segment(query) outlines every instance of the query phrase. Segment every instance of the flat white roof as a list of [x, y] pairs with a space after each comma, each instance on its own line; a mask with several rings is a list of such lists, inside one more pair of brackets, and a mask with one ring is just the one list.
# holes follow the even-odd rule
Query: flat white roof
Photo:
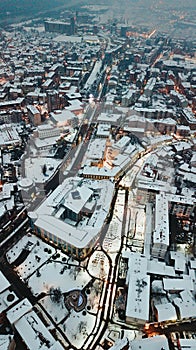
[[130, 344], [129, 350], [159, 350], [163, 349], [165, 350], [169, 350], [168, 340], [167, 339], [165, 335], [156, 335], [158, 336], [146, 338], [137, 340], [133, 340]]
[[173, 145], [173, 146], [176, 152], [177, 152], [190, 149], [191, 148], [191, 144], [187, 142], [183, 141], [179, 142], [178, 142], [174, 144]]
[[185, 318], [195, 317], [196, 313], [196, 305], [193, 294], [189, 291], [185, 290], [180, 293], [180, 297], [173, 300], [174, 304], [179, 307], [180, 316], [182, 319]]
[[186, 260], [184, 254], [181, 252], [170, 251], [170, 253], [171, 259], [175, 261], [175, 269], [176, 271], [185, 272], [186, 264]]
[[128, 292], [126, 310], [126, 317], [141, 320], [145, 323], [149, 318], [149, 308], [150, 286], [150, 276], [147, 275], [147, 258], [142, 256], [137, 253], [131, 253], [127, 255], [129, 259], [128, 267], [129, 265], [127, 278], [128, 288]]
[[58, 123], [64, 122], [70, 120], [71, 120], [76, 117], [75, 116], [74, 113], [67, 109], [62, 110], [57, 112], [57, 110], [55, 113], [53, 112], [50, 113], [50, 118], [53, 122]]
[[7, 312], [7, 317], [10, 323], [12, 324], [16, 323], [19, 319], [27, 313], [31, 311], [32, 309], [32, 305], [26, 297], [25, 299], [24, 299], [16, 304], [16, 305], [9, 310]]
[[187, 275], [185, 279], [185, 275], [184, 274], [184, 278], [163, 278], [164, 289], [167, 291], [172, 290], [172, 291], [187, 290], [194, 290], [193, 282], [191, 278], [188, 276]]
[[190, 260], [190, 264], [191, 268], [192, 269], [196, 270], [196, 259], [192, 260]]
[[98, 122], [104, 122], [112, 124], [113, 123], [117, 123], [121, 117], [121, 115], [120, 114], [104, 113], [103, 112], [98, 116], [97, 121]]
[[40, 114], [39, 110], [33, 105], [27, 105], [27, 109], [33, 114], [38, 114], [39, 113]]
[[10, 287], [10, 284], [6, 277], [5, 277], [1, 271], [0, 272], [0, 293], [2, 293], [2, 292]]
[[155, 229], [153, 237], [153, 244], [163, 244], [167, 246], [169, 246], [169, 230], [168, 211], [168, 201], [166, 195], [163, 193], [156, 195], [155, 217]]
[[173, 267], [171, 266], [166, 265], [165, 262], [161, 262], [157, 260], [153, 259], [154, 260], [148, 260], [147, 267], [148, 274], [149, 273], [155, 275], [167, 276], [174, 277], [175, 277], [175, 271]]
[[16, 143], [20, 143], [21, 140], [16, 129], [18, 128], [13, 126], [5, 124], [0, 126], [0, 145], [2, 145], [2, 146]]
[[161, 322], [169, 320], [175, 320], [177, 319], [176, 310], [174, 306], [170, 303], [164, 303], [162, 304], [156, 304], [155, 307], [157, 311], [158, 315], [158, 322]]
[[110, 134], [110, 126], [111, 128], [110, 124], [103, 124], [99, 123], [97, 129], [97, 136], [99, 136], [108, 137]]
[[[32, 350], [38, 349], [43, 350], [53, 349], [56, 350], [61, 350], [65, 349], [60, 345], [60, 343], [56, 341], [48, 330], [34, 311], [32, 311], [22, 317], [15, 323], [15, 327], [26, 344], [29, 349]], [[57, 347], [54, 346], [57, 344]]]
[[103, 159], [104, 153], [106, 146], [106, 140], [104, 139], [94, 139], [96, 140], [92, 140], [89, 145], [86, 153], [86, 157], [90, 159], [95, 160]]
[[0, 335], [0, 350], [2, 350], [9, 349], [10, 344], [13, 338], [13, 335], [8, 334], [6, 335]]
[[126, 136], [123, 136], [120, 140], [115, 143], [114, 147], [119, 148], [121, 150], [129, 144], [131, 140], [130, 137]]
[[93, 193], [93, 191], [86, 186], [79, 187], [78, 185], [78, 187], [69, 192], [65, 199], [64, 204], [65, 207], [76, 213], [79, 213], [82, 209], [86, 203]]
[[182, 350], [196, 350], [196, 340], [194, 339], [181, 339], [180, 337], [179, 341], [181, 349]]

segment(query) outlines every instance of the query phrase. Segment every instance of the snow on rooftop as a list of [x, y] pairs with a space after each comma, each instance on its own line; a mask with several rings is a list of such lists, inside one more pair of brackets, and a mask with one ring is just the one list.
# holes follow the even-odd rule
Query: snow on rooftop
[[[13, 263], [20, 255], [21, 251], [29, 244], [33, 243], [33, 249], [29, 251], [29, 253], [24, 262], [15, 268], [16, 272], [20, 275], [22, 279], [25, 279], [33, 273], [45, 262], [51, 257], [51, 255], [55, 253], [55, 249], [52, 247], [49, 249], [47, 244], [45, 243], [40, 239], [34, 236], [34, 237], [29, 238], [29, 236], [25, 236], [22, 240], [19, 241], [8, 251], [7, 256], [9, 263]], [[23, 239], [26, 237], [28, 239]]]
[[165, 335], [158, 335], [158, 336], [146, 338], [138, 340], [133, 340], [130, 344], [129, 350], [160, 350], [164, 349], [165, 350], [169, 350], [168, 340], [167, 339]]
[[129, 256], [129, 266], [127, 278], [128, 286], [128, 293], [126, 311], [126, 319], [139, 320], [139, 322], [145, 323], [149, 318], [149, 307], [150, 285], [150, 278], [147, 274], [147, 258], [144, 257], [137, 253], [131, 253], [127, 256]]
[[6, 277], [5, 277], [1, 271], [0, 272], [0, 293], [1, 293], [10, 287], [10, 284]]
[[14, 292], [9, 290], [10, 289], [6, 289], [6, 290], [3, 291], [5, 292], [1, 292], [0, 295], [0, 313], [2, 313], [4, 311], [14, 303], [19, 300], [18, 299], [18, 298]]
[[34, 311], [31, 311], [22, 317], [15, 323], [15, 327], [26, 344], [30, 350], [40, 349], [41, 350], [47, 350], [53, 346], [54, 349], [56, 349], [54, 346], [56, 342], [58, 347], [57, 349], [63, 350], [63, 347], [57, 342], [56, 341], [48, 330]]
[[153, 275], [167, 276], [171, 277], [175, 277], [175, 271], [173, 267], [171, 266], [166, 265], [165, 262], [162, 262], [155, 259], [151, 260], [148, 260], [147, 267], [148, 273], [149, 273]]
[[111, 350], [118, 350], [123, 349], [128, 343], [128, 339], [126, 338], [122, 338], [124, 339], [118, 339], [115, 343], [110, 349]]
[[180, 338], [179, 341], [180, 346], [181, 350], [196, 350], [196, 340], [194, 339], [184, 339]]
[[121, 114], [117, 114], [107, 113], [102, 112], [97, 118], [97, 122], [104, 122], [108, 124], [117, 123], [118, 123], [121, 117]]
[[180, 291], [187, 290], [191, 291], [194, 290], [192, 278], [191, 280], [190, 276], [183, 275], [183, 278], [163, 278], [164, 289], [167, 291]]
[[10, 125], [6, 124], [0, 126], [0, 145], [4, 146], [14, 144], [20, 143], [21, 140], [19, 134], [18, 136], [17, 128], [9, 124]]
[[75, 118], [74, 112], [73, 114], [70, 110], [66, 109], [63, 109], [65, 110], [56, 111], [55, 113], [53, 112], [50, 113], [50, 119], [56, 124], [60, 124], [64, 125], [65, 124], [69, 121]]
[[106, 146], [106, 140], [104, 139], [96, 139], [91, 141], [88, 147], [88, 149], [85, 155], [85, 157], [93, 160], [98, 160], [103, 159], [104, 153]]
[[191, 268], [192, 269], [196, 270], [196, 259], [192, 260], [190, 260], [190, 264]]
[[126, 136], [123, 136], [120, 140], [115, 143], [115, 147], [120, 149], [121, 150], [125, 148], [130, 142], [131, 141], [130, 137]]
[[9, 349], [10, 344], [13, 338], [13, 336], [9, 334], [7, 335], [0, 335], [0, 350], [2, 350]]
[[186, 260], [184, 254], [181, 252], [170, 251], [170, 253], [171, 259], [175, 261], [175, 271], [185, 272], [186, 270], [185, 271], [186, 265]]
[[[108, 214], [111, 202], [113, 196], [114, 186], [111, 181], [97, 181], [81, 180], [81, 178], [68, 178], [60, 185], [52, 193], [40, 206], [35, 212], [37, 219], [34, 224], [41, 229], [57, 237], [62, 241], [79, 248], [86, 247], [98, 234]], [[84, 226], [80, 226], [77, 222], [70, 222], [63, 219], [59, 219], [56, 215], [60, 207], [69, 208], [71, 212], [75, 211], [80, 212], [89, 198], [96, 193], [98, 194], [96, 198], [95, 208], [91, 218], [94, 217], [94, 225], [90, 219], [88, 224]], [[85, 200], [78, 199], [81, 193]], [[78, 194], [76, 199], [74, 199], [74, 193]], [[80, 205], [76, 206], [79, 201]], [[81, 222], [81, 218], [79, 222]]]
[[7, 317], [10, 323], [12, 324], [16, 324], [17, 321], [23, 316], [30, 311], [31, 311], [33, 306], [32, 305], [26, 297], [25, 299], [24, 299], [20, 301], [13, 307], [9, 310], [7, 312]]
[[180, 293], [180, 297], [178, 299], [178, 297], [173, 299], [173, 303], [178, 307], [181, 319], [195, 317], [196, 313], [196, 305], [193, 294], [189, 291], [188, 290], [184, 290]]
[[176, 310], [174, 306], [170, 303], [164, 303], [162, 304], [155, 304], [155, 307], [157, 311], [158, 318], [158, 322], [161, 322], [170, 320], [175, 321], [177, 319]]
[[155, 229], [153, 237], [153, 244], [162, 244], [168, 246], [169, 246], [169, 231], [168, 212], [168, 201], [165, 194], [161, 193], [156, 195], [156, 199], [155, 216]]
[[105, 138], [109, 137], [110, 133], [110, 126], [111, 128], [110, 124], [105, 124], [99, 123], [97, 129], [97, 134], [96, 132], [97, 137], [105, 137]]
[[191, 143], [183, 141], [179, 141], [181, 142], [174, 143], [173, 146], [176, 152], [178, 152], [190, 149], [191, 147]]

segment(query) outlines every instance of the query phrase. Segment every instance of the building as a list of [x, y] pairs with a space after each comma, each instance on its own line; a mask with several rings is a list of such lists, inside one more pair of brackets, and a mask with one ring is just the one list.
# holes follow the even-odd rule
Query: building
[[41, 124], [41, 115], [39, 111], [35, 106], [31, 105], [27, 105], [28, 117], [31, 123], [36, 126]]
[[152, 253], [151, 251], [152, 256], [157, 258], [164, 259], [166, 253], [169, 246], [169, 229], [168, 208], [168, 200], [165, 194], [166, 193], [156, 194], [155, 216], [155, 229], [153, 233]]
[[150, 350], [148, 349], [155, 350], [170, 350], [169, 346], [168, 341], [165, 335], [159, 335], [155, 336], [143, 339], [138, 339], [130, 340], [126, 338], [120, 339], [116, 341], [114, 345], [109, 349], [112, 350]]
[[[7, 311], [7, 317], [12, 326], [16, 329], [19, 334], [29, 350], [41, 349], [42, 348], [48, 348], [56, 350], [63, 350], [64, 348], [52, 335], [48, 329], [44, 324], [40, 318], [39, 318], [34, 310], [32, 305], [27, 298], [20, 301]], [[44, 347], [43, 346], [44, 343]]]
[[126, 284], [128, 285], [128, 292], [126, 310], [126, 322], [130, 324], [135, 323], [139, 325], [144, 325], [149, 319], [149, 309], [150, 287], [150, 276], [147, 275], [147, 258], [137, 253], [123, 252], [123, 258], [128, 258], [128, 272], [126, 280]]
[[61, 106], [61, 99], [58, 91], [54, 90], [48, 90], [47, 93], [47, 105], [48, 111], [49, 113], [56, 110], [59, 110]]
[[57, 128], [62, 128], [68, 126], [73, 127], [77, 126], [78, 119], [73, 112], [69, 111], [71, 110], [63, 109], [65, 110], [59, 110], [51, 113], [50, 115], [50, 119], [52, 123], [54, 123], [55, 126], [57, 126]]
[[132, 340], [134, 341], [130, 342], [130, 346], [129, 350], [149, 350], [147, 349], [156, 350], [167, 350], [171, 349], [169, 347], [168, 341], [165, 335], [156, 335], [158, 336], [151, 337], [144, 339]]
[[40, 236], [45, 240], [54, 244], [66, 252], [79, 259], [84, 257], [91, 251], [98, 240], [102, 228], [109, 214], [114, 192], [114, 184], [110, 181], [104, 181], [82, 180], [76, 177], [77, 178], [69, 178], [56, 188], [52, 194], [33, 212], [29, 213], [35, 233]]
[[37, 131], [37, 136], [41, 139], [49, 138], [54, 137], [59, 138], [60, 136], [60, 130], [57, 128], [56, 128], [49, 124], [46, 124], [38, 126]]
[[72, 17], [69, 22], [58, 21], [48, 20], [44, 22], [45, 30], [47, 32], [52, 32], [64, 34], [72, 35], [76, 33], [76, 22], [75, 17]]
[[16, 127], [10, 124], [3, 124], [5, 125], [0, 125], [0, 146], [1, 148], [5, 148], [11, 146], [17, 146], [21, 144], [21, 139], [19, 135]]

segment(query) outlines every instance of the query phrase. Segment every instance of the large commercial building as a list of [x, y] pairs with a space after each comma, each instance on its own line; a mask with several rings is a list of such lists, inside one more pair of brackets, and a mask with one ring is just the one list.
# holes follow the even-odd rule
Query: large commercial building
[[47, 32], [52, 32], [66, 34], [71, 35], [75, 34], [76, 30], [76, 21], [74, 17], [73, 16], [70, 20], [70, 22], [56, 21], [50, 20], [46, 20], [44, 23], [46, 33]]
[[114, 184], [110, 181], [104, 181], [84, 180], [77, 178], [69, 178], [56, 188], [52, 194], [41, 204], [39, 208], [29, 214], [36, 234], [42, 237], [44, 240], [49, 241], [68, 253], [77, 258], [83, 258], [92, 250], [99, 238], [100, 232], [109, 214], [114, 192]]

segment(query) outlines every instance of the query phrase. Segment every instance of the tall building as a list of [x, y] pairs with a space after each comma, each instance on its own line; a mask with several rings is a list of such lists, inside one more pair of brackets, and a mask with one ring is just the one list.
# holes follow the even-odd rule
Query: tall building
[[52, 32], [59, 33], [63, 34], [72, 35], [76, 33], [76, 19], [75, 17], [71, 17], [70, 22], [57, 21], [51, 20], [46, 20], [44, 23], [46, 33], [47, 32]]
[[61, 103], [59, 95], [60, 94], [56, 91], [50, 90], [52, 91], [47, 91], [47, 103], [48, 111], [49, 113], [55, 110], [56, 110], [60, 109]]
[[28, 105], [27, 107], [28, 115], [29, 120], [36, 126], [41, 124], [41, 115], [39, 111], [36, 107], [32, 105]]

